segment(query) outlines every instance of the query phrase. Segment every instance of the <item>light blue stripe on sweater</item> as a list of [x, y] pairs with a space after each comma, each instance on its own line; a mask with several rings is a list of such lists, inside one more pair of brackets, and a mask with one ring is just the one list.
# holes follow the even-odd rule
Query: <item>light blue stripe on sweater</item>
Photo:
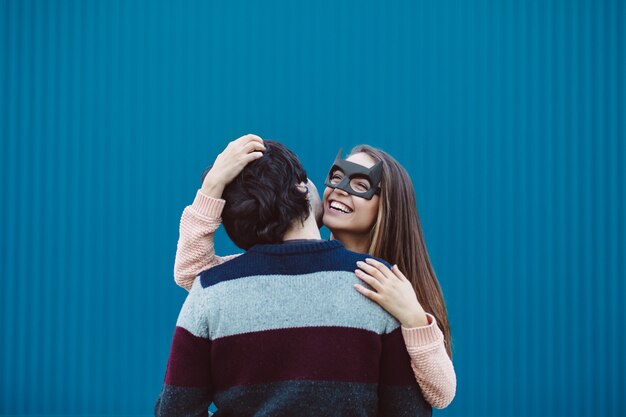
[[375, 303], [358, 293], [352, 286], [356, 283], [362, 283], [352, 272], [338, 271], [326, 271], [311, 274], [297, 275], [261, 275], [240, 278], [223, 282], [203, 289], [197, 279], [179, 317], [177, 325], [185, 328], [195, 335], [204, 337], [208, 334], [212, 340], [232, 335], [273, 329], [324, 326], [352, 327], [372, 331], [378, 334], [388, 333], [398, 327], [399, 323]]
[[209, 305], [209, 300], [206, 293], [202, 287], [198, 276], [194, 282], [180, 312], [176, 325], [184, 328], [194, 335], [200, 337], [209, 338], [208, 316], [210, 309], [215, 307]]

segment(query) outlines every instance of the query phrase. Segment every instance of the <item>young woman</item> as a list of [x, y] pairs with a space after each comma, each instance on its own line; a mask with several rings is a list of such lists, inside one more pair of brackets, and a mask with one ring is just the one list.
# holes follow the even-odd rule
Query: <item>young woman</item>
[[[444, 301], [440, 287], [430, 262], [424, 241], [416, 205], [415, 193], [410, 178], [402, 166], [385, 152], [365, 145], [355, 147], [345, 161], [339, 154], [329, 173], [323, 200], [323, 222], [332, 232], [332, 238], [341, 241], [347, 249], [397, 263], [391, 269], [372, 259], [356, 264], [355, 275], [372, 289], [356, 284], [355, 289], [385, 309], [401, 323], [403, 336], [415, 375], [426, 400], [435, 408], [445, 408], [453, 400], [456, 389], [456, 377], [451, 359], [450, 330]], [[219, 257], [215, 255], [213, 240], [225, 201], [221, 199], [223, 190], [246, 165], [262, 156], [264, 148], [262, 139], [254, 135], [246, 135], [230, 143], [207, 173], [192, 205], [185, 208], [181, 220], [174, 274], [176, 283], [189, 290], [194, 280], [202, 271], [227, 261], [238, 255]]]

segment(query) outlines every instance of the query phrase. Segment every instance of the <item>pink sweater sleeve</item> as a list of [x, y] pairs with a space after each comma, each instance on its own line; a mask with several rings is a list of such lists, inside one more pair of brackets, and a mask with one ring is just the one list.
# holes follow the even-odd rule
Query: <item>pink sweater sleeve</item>
[[402, 327], [402, 332], [415, 376], [426, 400], [435, 408], [440, 409], [447, 407], [454, 398], [456, 390], [456, 376], [452, 362], [445, 349], [443, 334], [439, 328], [433, 315], [426, 313], [429, 322], [427, 326], [412, 328]]
[[174, 270], [174, 277], [177, 284], [185, 289], [190, 290], [196, 277], [203, 271], [232, 259], [238, 255], [219, 257], [215, 255], [214, 244], [214, 235], [221, 222], [221, 214], [226, 201], [206, 196], [199, 189], [192, 205], [186, 207], [183, 212], [180, 223], [180, 234], [176, 254]]

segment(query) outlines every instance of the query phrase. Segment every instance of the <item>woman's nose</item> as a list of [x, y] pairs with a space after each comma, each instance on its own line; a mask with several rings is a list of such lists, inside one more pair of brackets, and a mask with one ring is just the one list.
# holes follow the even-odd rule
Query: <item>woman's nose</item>
[[335, 192], [343, 196], [348, 196], [349, 194], [345, 191], [341, 189], [337, 188], [336, 188], [332, 191]]

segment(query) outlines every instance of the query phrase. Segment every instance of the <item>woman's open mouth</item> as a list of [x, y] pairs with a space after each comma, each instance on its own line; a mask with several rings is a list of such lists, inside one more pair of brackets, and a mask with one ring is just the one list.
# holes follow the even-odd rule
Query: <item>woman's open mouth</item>
[[328, 209], [334, 211], [346, 214], [350, 214], [354, 210], [345, 204], [335, 200], [330, 200], [328, 204]]

